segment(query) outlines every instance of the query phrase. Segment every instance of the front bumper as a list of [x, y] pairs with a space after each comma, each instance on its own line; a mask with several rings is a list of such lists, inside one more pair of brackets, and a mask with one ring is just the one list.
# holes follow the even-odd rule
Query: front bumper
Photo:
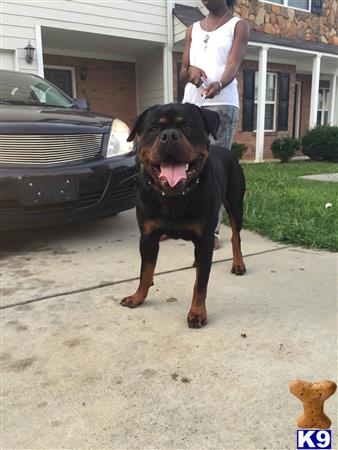
[[[65, 164], [52, 167], [6, 166], [0, 166], [0, 230], [16, 229], [88, 220], [95, 218], [114, 214], [135, 207], [136, 185], [135, 181], [136, 171], [135, 154], [125, 155], [73, 164]], [[73, 185], [71, 192], [64, 200], [56, 196], [63, 190], [66, 182]], [[49, 192], [48, 198], [44, 197], [45, 191]], [[50, 195], [53, 190], [54, 194]]]

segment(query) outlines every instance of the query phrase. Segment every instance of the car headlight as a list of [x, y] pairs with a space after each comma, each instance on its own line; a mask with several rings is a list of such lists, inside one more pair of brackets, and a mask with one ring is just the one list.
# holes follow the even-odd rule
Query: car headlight
[[114, 119], [112, 123], [107, 152], [107, 157], [111, 157], [125, 154], [129, 152], [133, 149], [133, 142], [127, 142], [127, 139], [130, 133], [129, 127], [122, 121], [118, 119]]

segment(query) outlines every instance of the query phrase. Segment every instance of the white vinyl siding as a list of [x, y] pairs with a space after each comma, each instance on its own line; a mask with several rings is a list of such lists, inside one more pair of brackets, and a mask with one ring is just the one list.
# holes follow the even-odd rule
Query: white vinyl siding
[[143, 2], [136, 0], [129, 0], [106, 2], [75, 0], [70, 1], [60, 0], [54, 2], [25, 0], [2, 0], [2, 11], [4, 15], [4, 22], [9, 25], [23, 27], [39, 25], [103, 34], [162, 42], [166, 40], [166, 11], [165, 2], [151, 1]]
[[155, 104], [164, 104], [164, 97], [163, 52], [161, 48], [153, 52], [147, 54], [141, 57], [137, 58], [137, 75], [138, 97], [138, 113]]
[[60, 0], [56, 1], [34, 0], [1, 0], [2, 16], [2, 25], [0, 30], [1, 44], [2, 49], [14, 50], [18, 49], [18, 69], [24, 71], [37, 72], [36, 53], [34, 62], [29, 66], [25, 61], [25, 48], [29, 40], [36, 49], [35, 26], [48, 27], [105, 35], [130, 38], [153, 42], [165, 43], [167, 38], [166, 29], [166, 2], [154, 0], [141, 1], [137, 0], [114, 0], [109, 2], [89, 0]]
[[178, 43], [179, 42], [184, 41], [187, 28], [177, 17], [174, 17], [174, 43]]
[[16, 69], [15, 52], [16, 51], [9, 51], [0, 49], [0, 70], [14, 70]]

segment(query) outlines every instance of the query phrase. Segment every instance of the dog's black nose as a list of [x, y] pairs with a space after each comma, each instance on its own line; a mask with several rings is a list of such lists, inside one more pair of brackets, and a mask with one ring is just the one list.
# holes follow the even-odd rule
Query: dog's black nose
[[160, 135], [160, 141], [164, 144], [174, 144], [179, 142], [180, 140], [180, 134], [177, 130], [173, 129], [166, 129], [168, 130], [164, 130]]

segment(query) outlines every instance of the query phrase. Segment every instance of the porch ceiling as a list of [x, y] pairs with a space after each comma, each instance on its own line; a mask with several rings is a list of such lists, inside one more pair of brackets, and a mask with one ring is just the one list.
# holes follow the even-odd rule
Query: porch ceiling
[[43, 51], [46, 53], [55, 53], [72, 56], [84, 56], [95, 58], [113, 60], [120, 60], [133, 61], [139, 56], [158, 48], [160, 44], [154, 42], [144, 41], [136, 39], [117, 37], [113, 36], [62, 29], [46, 27], [42, 27], [42, 37]]

